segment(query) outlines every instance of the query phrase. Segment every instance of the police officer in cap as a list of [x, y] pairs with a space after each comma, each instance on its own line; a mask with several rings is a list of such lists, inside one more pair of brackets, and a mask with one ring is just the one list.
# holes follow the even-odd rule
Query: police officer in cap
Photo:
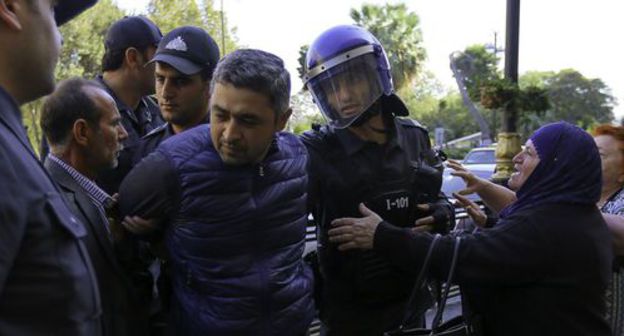
[[415, 121], [397, 117], [408, 115], [408, 109], [394, 93], [389, 63], [384, 49], [377, 39], [365, 29], [355, 26], [337, 26], [322, 33], [312, 44], [307, 54], [305, 83], [322, 113], [328, 121], [328, 125], [306, 132], [302, 137], [310, 155], [309, 178], [309, 207], [317, 223], [319, 235], [317, 249], [322, 280], [321, 316], [327, 335], [378, 335], [399, 325], [418, 270], [418, 265], [414, 265], [414, 272], [407, 273], [393, 266], [392, 261], [383, 259], [370, 251], [344, 253], [337, 250], [337, 245], [329, 243], [327, 234], [333, 220], [342, 217], [360, 217], [365, 208], [371, 208], [392, 225], [445, 233], [453, 221], [454, 209], [440, 190], [442, 169], [442, 161], [431, 148], [427, 130]]
[[218, 46], [212, 37], [202, 28], [193, 26], [183, 26], [174, 29], [163, 37], [153, 58], [150, 62], [155, 64], [156, 90], [156, 95], [166, 122], [143, 137], [134, 155], [135, 164], [154, 150], [161, 142], [174, 135], [199, 125], [209, 122], [209, 106], [210, 83], [215, 68], [220, 56]]
[[122, 124], [128, 133], [128, 137], [123, 142], [124, 148], [119, 157], [119, 165], [113, 169], [106, 170], [99, 175], [97, 181], [99, 186], [110, 194], [116, 193], [122, 180], [133, 166], [133, 159], [141, 138], [164, 123], [158, 104], [155, 99], [151, 96], [155, 91], [154, 65], [150, 63], [162, 38], [162, 33], [154, 23], [144, 16], [127, 16], [112, 24], [108, 30], [105, 39], [105, 51], [102, 61], [102, 69], [103, 73], [96, 78], [107, 90], [115, 100], [118, 109], [122, 117]]
[[91, 261], [82, 241], [86, 234], [84, 225], [74, 217], [54, 184], [32, 150], [23, 124], [19, 106], [52, 92], [54, 88], [54, 70], [60, 52], [61, 38], [57, 27], [94, 4], [96, 0], [0, 0], [0, 103], [0, 221], [0, 335], [101, 335], [101, 316], [100, 299]]
[[[146, 156], [155, 150], [161, 142], [177, 134], [209, 121], [209, 108], [210, 82], [220, 54], [217, 44], [211, 36], [202, 28], [193, 26], [183, 26], [174, 29], [163, 37], [150, 64], [155, 64], [155, 82], [156, 94], [166, 122], [153, 130], [143, 137], [137, 145], [133, 155], [133, 166], [137, 164]], [[157, 251], [165, 249], [161, 236], [156, 235], [151, 238], [151, 248], [147, 250], [144, 244], [138, 242], [142, 262], [153, 264], [149, 267], [157, 281], [158, 293], [152, 309], [154, 313], [151, 320], [151, 331], [153, 335], [165, 334], [167, 329], [168, 299], [170, 295], [170, 284], [168, 262], [161, 254], [162, 259], [157, 262], [150, 251]]]

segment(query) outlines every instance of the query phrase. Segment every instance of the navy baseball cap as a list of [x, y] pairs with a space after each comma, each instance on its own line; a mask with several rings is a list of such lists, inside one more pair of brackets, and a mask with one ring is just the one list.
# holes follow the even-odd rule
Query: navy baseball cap
[[60, 26], [70, 20], [84, 11], [95, 4], [98, 0], [60, 0], [54, 9], [55, 19], [57, 26]]
[[159, 44], [154, 57], [151, 62], [156, 61], [166, 63], [185, 75], [193, 75], [205, 69], [214, 70], [219, 60], [220, 56], [219, 48], [213, 38], [202, 28], [191, 26], [184, 26], [174, 29], [165, 35]]
[[105, 48], [108, 50], [123, 51], [130, 47], [140, 48], [152, 45], [155, 46], [162, 40], [162, 34], [159, 28], [150, 20], [144, 16], [126, 16], [111, 25], [108, 30], [105, 39]]

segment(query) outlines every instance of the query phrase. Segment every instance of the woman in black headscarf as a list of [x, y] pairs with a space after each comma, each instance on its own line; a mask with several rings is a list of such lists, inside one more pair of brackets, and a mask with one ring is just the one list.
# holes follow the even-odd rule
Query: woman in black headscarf
[[[603, 242], [609, 241], [609, 233], [602, 217], [595, 204], [600, 196], [601, 172], [599, 153], [591, 136], [579, 128], [568, 123], [560, 122], [543, 126], [531, 136], [522, 152], [515, 156], [513, 161], [517, 172], [509, 179], [509, 187], [516, 190], [496, 199], [501, 204], [507, 205], [499, 212], [500, 220], [491, 228], [463, 235], [455, 277], [462, 290], [465, 317], [471, 323], [480, 325], [483, 335], [610, 335], [609, 327], [604, 318], [605, 305], [603, 295], [610, 275], [611, 247]], [[372, 248], [401, 267], [412, 268], [422, 263], [433, 236], [389, 225], [361, 204], [362, 218], [344, 218], [333, 221], [335, 228], [330, 231], [331, 241], [338, 244], [341, 250]], [[446, 279], [455, 240], [452, 235], [440, 238], [432, 254], [430, 272], [435, 278]]]

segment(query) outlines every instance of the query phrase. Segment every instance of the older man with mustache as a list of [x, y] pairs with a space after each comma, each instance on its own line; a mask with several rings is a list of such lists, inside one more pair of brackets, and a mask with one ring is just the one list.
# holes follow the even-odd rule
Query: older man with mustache
[[114, 168], [118, 165], [119, 155], [123, 148], [122, 142], [128, 135], [121, 123], [122, 118], [113, 99], [99, 83], [79, 78], [74, 78], [62, 82], [54, 93], [46, 99], [41, 116], [41, 125], [50, 146], [50, 152], [46, 158], [44, 164], [53, 180], [59, 185], [62, 196], [66, 199], [71, 211], [85, 226], [87, 234], [83, 239], [92, 262], [102, 300], [103, 324], [104, 335], [147, 335], [147, 312], [127, 273], [119, 262], [115, 247], [116, 236], [114, 228], [107, 218], [106, 212], [116, 201], [94, 182], [96, 176], [105, 169]]

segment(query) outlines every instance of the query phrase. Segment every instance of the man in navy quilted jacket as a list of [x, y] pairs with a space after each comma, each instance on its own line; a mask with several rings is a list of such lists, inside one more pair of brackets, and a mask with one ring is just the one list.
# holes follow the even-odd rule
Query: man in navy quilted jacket
[[304, 335], [313, 316], [312, 283], [311, 271], [302, 261], [306, 222], [307, 158], [306, 149], [296, 136], [282, 131], [291, 113], [289, 105], [290, 78], [281, 58], [259, 50], [245, 49], [232, 52], [219, 62], [212, 78], [210, 100], [211, 124], [198, 126], [165, 141], [130, 172], [120, 188], [120, 206], [126, 228], [136, 234], [147, 234], [163, 230], [172, 268], [171, 332], [180, 335]]

